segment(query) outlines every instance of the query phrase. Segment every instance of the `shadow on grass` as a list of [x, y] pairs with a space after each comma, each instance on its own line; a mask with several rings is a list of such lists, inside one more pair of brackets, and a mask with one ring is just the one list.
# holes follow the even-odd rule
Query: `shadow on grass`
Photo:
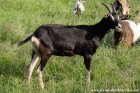
[[10, 62], [12, 63], [8, 62], [4, 62], [6, 63], [0, 62], [0, 76], [9, 77], [17, 77], [23, 79], [25, 78], [25, 74], [27, 69], [27, 65], [24, 63]]
[[140, 81], [136, 80], [134, 83], [137, 89], [139, 89], [139, 93], [140, 91]]

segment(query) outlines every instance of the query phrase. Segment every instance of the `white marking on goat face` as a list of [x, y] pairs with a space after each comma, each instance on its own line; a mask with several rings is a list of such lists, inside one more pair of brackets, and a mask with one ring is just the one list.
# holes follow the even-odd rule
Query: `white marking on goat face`
[[110, 15], [111, 18], [114, 22], [115, 20], [114, 16]]
[[118, 15], [116, 15], [110, 14], [110, 16], [113, 21], [118, 20], [120, 19]]
[[122, 28], [122, 26], [119, 22], [118, 26], [115, 27], [115, 31], [120, 32], [121, 32]]

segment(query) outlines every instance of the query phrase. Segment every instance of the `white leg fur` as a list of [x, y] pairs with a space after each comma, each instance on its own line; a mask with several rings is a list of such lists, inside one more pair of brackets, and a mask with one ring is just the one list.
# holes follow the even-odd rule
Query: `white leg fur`
[[44, 85], [43, 81], [42, 72], [40, 69], [40, 65], [37, 70], [38, 75], [39, 83], [42, 89], [44, 89]]
[[36, 54], [35, 54], [30, 65], [29, 66], [27, 74], [27, 81], [28, 85], [30, 82], [31, 76], [35, 66], [39, 60], [39, 56]]
[[86, 72], [87, 82], [90, 83], [90, 71], [87, 70]]
[[[31, 39], [31, 42], [32, 42], [33, 48], [34, 49], [35, 53], [32, 60], [30, 64], [27, 72], [27, 83], [29, 84], [30, 83], [31, 76], [34, 69], [34, 68], [39, 60], [40, 58], [39, 55], [37, 48], [39, 46], [40, 43], [39, 43], [39, 40], [37, 38], [33, 36]], [[36, 45], [36, 44], [38, 44]], [[37, 46], [38, 45], [38, 46]]]
[[[33, 36], [32, 35], [31, 41], [33, 45], [35, 52], [38, 53], [37, 48], [39, 48], [40, 44], [40, 43], [39, 39]], [[43, 79], [42, 74], [42, 70], [41, 72], [40, 65], [37, 70], [38, 75], [39, 83], [42, 89], [44, 89]], [[33, 62], [36, 63], [38, 62]]]
[[90, 71], [86, 70], [86, 88], [89, 92], [90, 86]]

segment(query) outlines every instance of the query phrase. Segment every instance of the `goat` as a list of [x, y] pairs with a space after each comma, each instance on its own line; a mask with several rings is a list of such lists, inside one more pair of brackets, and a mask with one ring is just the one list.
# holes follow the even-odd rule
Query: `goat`
[[129, 18], [130, 11], [130, 7], [127, 1], [128, 0], [115, 0], [113, 4], [114, 7], [116, 12], [118, 13], [121, 18], [121, 19], [125, 19], [125, 20]]
[[73, 9], [73, 12], [79, 16], [81, 16], [84, 10], [85, 10], [84, 5], [83, 3], [86, 2], [82, 0], [78, 0], [75, 5]]
[[121, 23], [121, 27], [122, 25], [120, 32], [116, 31], [114, 33], [112, 41], [112, 45], [115, 49], [116, 47], [120, 42], [122, 44], [120, 45], [127, 47], [131, 47], [131, 45], [133, 45], [137, 40], [138, 42], [138, 40], [140, 37], [140, 23], [136, 23], [130, 20], [122, 20]]
[[18, 44], [18, 47], [22, 45], [30, 40], [33, 46], [32, 60], [29, 66], [27, 74], [27, 81], [29, 84], [33, 70], [40, 58], [41, 60], [37, 69], [40, 85], [43, 90], [44, 87], [42, 75], [43, 68], [44, 68], [49, 59], [52, 55], [63, 56], [69, 56], [80, 55], [84, 57], [84, 62], [87, 72], [87, 81], [90, 82], [90, 68], [91, 60], [92, 56], [96, 53], [96, 50], [99, 46], [101, 40], [106, 34], [109, 30], [110, 29], [120, 28], [119, 20], [119, 16], [113, 11], [112, 11], [104, 4], [103, 4], [107, 9], [109, 12], [106, 16], [102, 18], [102, 20], [98, 23], [94, 25], [79, 25], [75, 26], [69, 25], [51, 24], [39, 26], [37, 30], [25, 39]]

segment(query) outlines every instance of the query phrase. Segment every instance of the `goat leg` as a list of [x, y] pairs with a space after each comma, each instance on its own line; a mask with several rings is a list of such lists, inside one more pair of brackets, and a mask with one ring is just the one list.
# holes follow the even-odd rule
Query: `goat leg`
[[34, 54], [33, 58], [29, 66], [27, 73], [27, 84], [31, 83], [30, 82], [31, 76], [34, 69], [34, 68], [39, 60], [39, 56], [36, 54]]

